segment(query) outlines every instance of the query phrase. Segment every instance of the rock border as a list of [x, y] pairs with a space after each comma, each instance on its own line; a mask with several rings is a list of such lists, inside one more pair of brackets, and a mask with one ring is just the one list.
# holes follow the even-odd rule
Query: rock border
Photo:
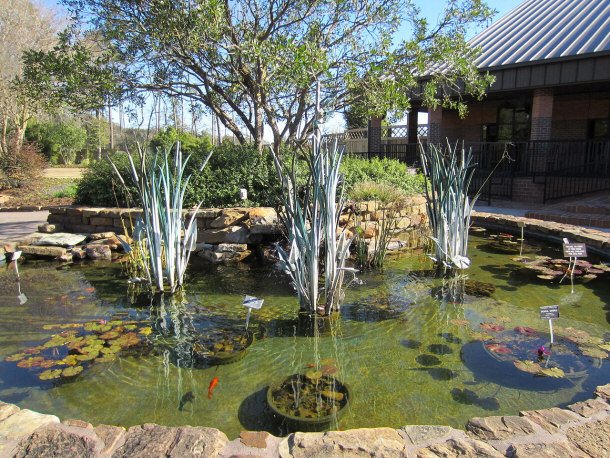
[[555, 408], [519, 412], [519, 416], [497, 416], [472, 418], [468, 421], [464, 430], [435, 425], [410, 425], [399, 429], [385, 428], [371, 428], [313, 433], [296, 432], [282, 438], [263, 431], [257, 432], [242, 431], [239, 438], [230, 441], [224, 433], [214, 428], [185, 426], [169, 427], [152, 424], [137, 425], [128, 428], [106, 425], [94, 426], [87, 422], [78, 420], [60, 421], [58, 417], [38, 413], [0, 402], [0, 457], [52, 456], [107, 457], [244, 457], [248, 456], [289, 458], [355, 456], [386, 457], [451, 457], [466, 456], [489, 457], [601, 457], [610, 455], [610, 383], [596, 388], [593, 398], [567, 406], [567, 409]]
[[477, 225], [492, 229], [513, 232], [520, 234], [519, 222], [525, 223], [524, 234], [537, 238], [553, 242], [562, 245], [563, 238], [567, 238], [572, 242], [586, 243], [588, 250], [600, 256], [605, 259], [610, 259], [610, 233], [595, 229], [589, 229], [563, 223], [559, 223], [509, 215], [501, 215], [490, 213], [472, 211], [471, 223]]

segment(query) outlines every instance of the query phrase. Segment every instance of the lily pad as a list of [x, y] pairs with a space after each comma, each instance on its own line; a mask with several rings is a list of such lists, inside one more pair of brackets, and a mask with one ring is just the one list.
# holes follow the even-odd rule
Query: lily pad
[[565, 375], [564, 371], [559, 368], [555, 367], [550, 367], [552, 368], [543, 368], [536, 374], [539, 376], [546, 376], [556, 378], [561, 378], [565, 377]]
[[111, 330], [104, 333], [99, 336], [101, 340], [102, 339], [105, 340], [109, 340], [114, 339], [120, 336], [120, 333], [115, 330]]
[[336, 360], [332, 358], [327, 357], [325, 358], [320, 359], [319, 363], [321, 366], [330, 365], [336, 366], [337, 362]]
[[512, 350], [511, 350], [507, 347], [505, 345], [496, 343], [491, 343], [493, 344], [488, 344], [484, 346], [491, 351], [499, 354], [503, 354], [512, 353]]
[[321, 367], [321, 371], [323, 375], [330, 375], [334, 374], [339, 370], [334, 366], [330, 365], [326, 365]]
[[522, 371], [534, 374], [536, 374], [541, 371], [542, 367], [537, 363], [528, 360], [524, 361], [518, 360], [514, 360], [513, 363], [517, 369], [518, 369]]
[[26, 357], [25, 353], [15, 353], [17, 354], [10, 355], [6, 357], [5, 356], [5, 361], [13, 362], [22, 360], [23, 359]]
[[138, 329], [140, 330], [138, 332], [138, 333], [146, 336], [151, 334], [152, 332], [152, 328], [149, 326]]
[[50, 380], [55, 379], [60, 377], [62, 373], [62, 369], [49, 370], [51, 369], [44, 371], [39, 375], [39, 379], [42, 380]]
[[42, 368], [48, 369], [49, 368], [58, 365], [58, 360], [44, 360], [38, 365]]
[[321, 378], [323, 374], [322, 373], [321, 371], [311, 370], [309, 371], [307, 371], [305, 375], [308, 379], [312, 380], [316, 380]]
[[118, 345], [112, 345], [109, 347], [103, 347], [101, 350], [102, 353], [106, 355], [111, 354], [115, 354], [121, 351], [121, 347]]
[[84, 370], [82, 366], [73, 366], [67, 368], [62, 371], [62, 376], [66, 377], [70, 377], [75, 376]]
[[536, 331], [534, 329], [527, 327], [518, 326], [514, 328], [514, 331], [516, 331], [524, 335], [535, 335], [536, 333]]
[[499, 332], [504, 330], [503, 326], [499, 324], [490, 322], [486, 322], [484, 323], [480, 323], [479, 327], [485, 331]]
[[327, 390], [323, 390], [321, 393], [323, 396], [331, 400], [335, 401], [339, 401], [343, 400], [344, 396], [344, 394], [336, 391]]
[[470, 332], [470, 337], [474, 340], [483, 341], [487, 340], [491, 340], [493, 337], [489, 334], [485, 332], [475, 331]]
[[60, 360], [60, 364], [72, 366], [77, 364], [77, 362], [76, 355], [68, 355], [62, 360]]
[[467, 326], [471, 323], [467, 320], [463, 319], [453, 319], [449, 321], [453, 324], [462, 327]]
[[599, 349], [600, 348], [603, 350], [610, 352], [610, 343], [606, 344], [599, 345]]
[[580, 347], [580, 351], [581, 350], [583, 355], [586, 356], [596, 358], [606, 358], [608, 357], [608, 353], [602, 349], [601, 348], [593, 347]]
[[114, 361], [117, 357], [116, 353], [106, 353], [105, 355], [94, 360], [95, 363], [105, 363]]
[[17, 366], [23, 368], [29, 368], [39, 366], [42, 361], [44, 361], [44, 357], [32, 357], [23, 360], [17, 363]]
[[76, 358], [79, 361], [90, 361], [98, 357], [99, 355], [99, 351], [91, 351], [89, 352], [81, 355], [77, 355]]

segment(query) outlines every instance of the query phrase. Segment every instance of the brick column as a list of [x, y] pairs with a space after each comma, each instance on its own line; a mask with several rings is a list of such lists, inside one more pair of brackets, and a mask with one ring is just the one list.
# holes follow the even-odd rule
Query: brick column
[[438, 107], [434, 109], [430, 107], [428, 110], [428, 144], [441, 145], [444, 141], [442, 134], [442, 119], [443, 111], [442, 107]]
[[550, 140], [551, 138], [552, 117], [553, 107], [553, 88], [543, 88], [541, 89], [535, 89], [533, 93], [530, 140]]
[[381, 122], [381, 118], [377, 117], [372, 117], [368, 123], [368, 153], [378, 153], [382, 152], [381, 135], [382, 135]]
[[412, 106], [408, 114], [408, 132], [407, 143], [417, 143], [418, 141], [417, 135], [418, 127], [418, 112], [420, 107]]

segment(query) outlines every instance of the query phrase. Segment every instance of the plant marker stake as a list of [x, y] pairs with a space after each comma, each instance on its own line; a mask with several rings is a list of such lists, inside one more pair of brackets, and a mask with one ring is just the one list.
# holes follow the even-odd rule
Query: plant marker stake
[[517, 224], [521, 229], [521, 237], [520, 254], [520, 258], [522, 255], [522, 253], [524, 241], [524, 230], [525, 224], [523, 221], [519, 221]]
[[22, 252], [21, 251], [17, 251], [12, 253], [11, 260], [12, 261], [14, 262], [14, 268], [17, 278], [19, 279], [20, 277], [18, 269], [17, 261], [20, 257]]
[[265, 300], [254, 297], [246, 295], [243, 301], [242, 305], [249, 308], [248, 309], [246, 320], [245, 330], [247, 331], [252, 308], [259, 310], [262, 306], [264, 301]]
[[[571, 282], [571, 294], [574, 294], [574, 281], [573, 283], [574, 275], [574, 270], [576, 265], [577, 259], [577, 257], [574, 257], [572, 267], [570, 271], [571, 275], [570, 274]], [[572, 258], [571, 259], [572, 261]]]
[[550, 343], [551, 347], [554, 343], [553, 323], [553, 319], [559, 318], [559, 305], [553, 305], [547, 306], [540, 307], [540, 319], [546, 319], [549, 321], [550, 335]]

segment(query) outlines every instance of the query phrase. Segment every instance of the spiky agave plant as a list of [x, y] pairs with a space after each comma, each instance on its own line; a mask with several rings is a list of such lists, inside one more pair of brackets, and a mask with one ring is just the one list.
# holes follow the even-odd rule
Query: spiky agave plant
[[430, 238], [435, 242], [436, 251], [435, 262], [450, 267], [462, 269], [470, 267], [470, 260], [467, 255], [468, 233], [472, 209], [481, 192], [480, 188], [470, 200], [468, 190], [476, 167], [472, 162], [472, 150], [466, 152], [463, 147], [458, 154], [458, 145], [453, 146], [448, 143], [446, 152], [434, 145], [429, 145], [427, 152], [420, 144], [421, 159], [427, 183], [426, 190], [428, 216], [433, 234]]
[[[195, 207], [186, 225], [182, 211], [184, 196], [191, 176], [184, 177], [184, 172], [190, 156], [183, 160], [179, 144], [177, 142], [173, 164], [171, 164], [169, 150], [162, 155], [158, 150], [151, 159], [146, 151], [137, 145], [139, 164], [139, 170], [135, 165], [132, 155], [128, 154], [131, 175], [135, 183], [142, 207], [141, 223], [135, 223], [142, 228], [141, 235], [133, 234], [136, 238], [143, 240], [148, 252], [146, 259], [146, 269], [149, 283], [154, 285], [160, 292], [164, 291], [164, 282], [167, 281], [171, 293], [182, 287], [184, 275], [189, 258], [197, 237], [197, 228], [195, 216], [202, 202]], [[115, 164], [108, 158], [115, 172], [125, 187], [125, 182]], [[199, 170], [203, 170], [212, 153], [210, 152]]]
[[[280, 198], [283, 207], [281, 215], [289, 240], [289, 254], [278, 246], [278, 253], [283, 267], [290, 277], [298, 295], [301, 308], [312, 314], [316, 313], [325, 314], [337, 309], [340, 301], [346, 261], [352, 239], [347, 239], [343, 232], [337, 237], [338, 219], [344, 204], [343, 192], [337, 200], [337, 190], [341, 181], [339, 168], [343, 152], [336, 142], [332, 148], [321, 146], [320, 142], [315, 142], [314, 147], [305, 155], [308, 168], [308, 182], [304, 194], [300, 195], [297, 187], [295, 159], [289, 173], [285, 173], [278, 157], [274, 155], [274, 162], [282, 190]], [[319, 302], [320, 296], [319, 282], [321, 251], [324, 245], [324, 256], [325, 282], [323, 291], [323, 300]]]

